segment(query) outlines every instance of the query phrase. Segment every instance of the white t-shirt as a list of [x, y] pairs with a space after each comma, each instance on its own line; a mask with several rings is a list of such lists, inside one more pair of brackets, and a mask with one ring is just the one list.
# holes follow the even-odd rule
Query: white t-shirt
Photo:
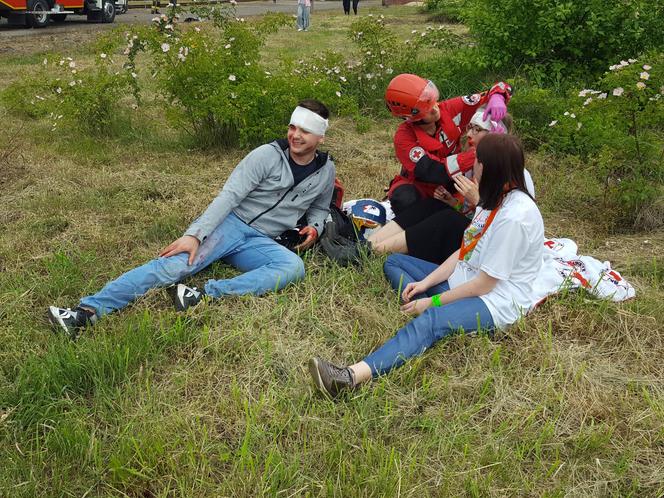
[[[481, 270], [499, 280], [493, 290], [480, 297], [488, 307], [496, 327], [501, 328], [512, 324], [528, 311], [534, 303], [534, 297], [532, 286], [540, 271], [543, 255], [544, 229], [541, 214], [532, 199], [522, 192], [516, 190], [507, 194], [492, 223], [471, 252], [467, 254], [464, 261], [458, 261], [454, 270], [448, 281], [451, 289], [455, 288], [479, 275]], [[491, 211], [478, 207], [471, 223], [464, 234], [464, 238], [479, 233], [483, 228]]]

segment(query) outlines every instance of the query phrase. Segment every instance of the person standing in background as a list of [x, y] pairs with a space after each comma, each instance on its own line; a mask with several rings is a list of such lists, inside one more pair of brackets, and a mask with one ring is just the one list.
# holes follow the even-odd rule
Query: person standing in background
[[310, 23], [310, 18], [311, 0], [298, 0], [297, 19], [297, 31], [307, 31]]

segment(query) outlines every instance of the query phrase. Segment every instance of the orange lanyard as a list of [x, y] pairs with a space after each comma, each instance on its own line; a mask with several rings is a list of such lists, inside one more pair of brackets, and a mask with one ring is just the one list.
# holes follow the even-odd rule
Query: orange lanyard
[[489, 215], [481, 232], [473, 236], [470, 242], [466, 245], [465, 238], [465, 234], [461, 241], [461, 245], [459, 255], [459, 260], [465, 260], [466, 255], [473, 251], [480, 239], [488, 229], [495, 217], [497, 213], [501, 206], [499, 204], [496, 208], [491, 211]]

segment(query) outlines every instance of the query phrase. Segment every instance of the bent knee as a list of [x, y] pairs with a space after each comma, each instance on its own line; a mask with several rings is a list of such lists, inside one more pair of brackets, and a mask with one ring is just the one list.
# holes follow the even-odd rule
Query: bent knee
[[393, 253], [388, 256], [383, 265], [383, 270], [386, 274], [386, 272], [391, 269], [397, 268], [401, 269], [402, 267], [401, 261], [403, 260], [406, 255], [398, 253]]
[[305, 275], [305, 268], [304, 263], [298, 256], [292, 258], [286, 262], [283, 262], [277, 265], [276, 270], [277, 287], [282, 288], [291, 283], [299, 281], [303, 279]]
[[162, 284], [167, 285], [178, 283], [190, 274], [191, 274], [191, 268], [188, 264], [188, 257], [185, 255], [175, 255], [177, 256], [165, 257], [160, 257], [155, 260], [156, 266], [156, 273], [159, 280]]

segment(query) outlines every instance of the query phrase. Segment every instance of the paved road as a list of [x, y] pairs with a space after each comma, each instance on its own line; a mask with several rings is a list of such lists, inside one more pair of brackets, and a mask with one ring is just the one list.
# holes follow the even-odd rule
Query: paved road
[[[84, 16], [69, 16], [65, 22], [58, 24], [52, 23], [48, 27], [40, 29], [30, 29], [8, 26], [6, 19], [0, 20], [0, 44], [3, 40], [26, 37], [52, 36], [61, 33], [76, 31], [81, 32], [96, 32], [109, 29], [119, 24], [148, 24], [154, 16], [150, 13], [149, 9], [130, 9], [126, 14], [117, 16], [114, 24], [106, 24], [88, 23]], [[244, 17], [262, 14], [269, 12], [282, 12], [296, 14], [297, 0], [263, 0], [252, 2], [242, 2], [237, 5], [237, 16]], [[314, 0], [314, 11], [333, 10], [343, 11], [342, 5], [339, 0]], [[381, 6], [381, 0], [360, 0], [360, 13], [363, 7], [374, 6]], [[161, 0], [162, 5], [168, 0]], [[4, 52], [0, 47], [0, 53]]]

